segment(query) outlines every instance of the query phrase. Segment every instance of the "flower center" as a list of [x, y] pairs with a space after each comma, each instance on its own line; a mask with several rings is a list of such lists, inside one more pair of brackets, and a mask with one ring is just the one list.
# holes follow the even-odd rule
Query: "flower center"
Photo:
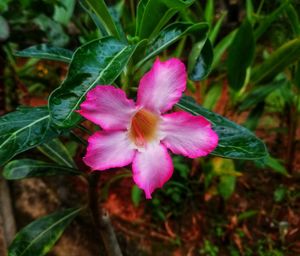
[[145, 109], [141, 109], [134, 115], [131, 122], [131, 126], [129, 131], [129, 135], [130, 137], [134, 142], [137, 146], [145, 146], [147, 142], [151, 141], [151, 140], [155, 139], [157, 131], [157, 127], [159, 119], [158, 116], [151, 112]]

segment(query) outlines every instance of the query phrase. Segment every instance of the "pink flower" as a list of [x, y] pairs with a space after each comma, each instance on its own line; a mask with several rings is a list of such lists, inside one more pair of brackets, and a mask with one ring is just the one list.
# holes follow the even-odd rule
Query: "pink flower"
[[218, 136], [211, 128], [211, 124], [201, 116], [194, 116], [185, 112], [178, 112], [163, 114], [168, 111], [178, 102], [186, 88], [187, 75], [184, 64], [180, 60], [173, 58], [162, 63], [158, 58], [155, 62], [151, 70], [142, 77], [137, 94], [137, 102], [128, 99], [123, 91], [110, 85], [104, 85], [98, 86], [88, 92], [86, 100], [81, 105], [80, 114], [89, 120], [100, 126], [103, 130], [97, 132], [89, 138], [86, 156], [83, 158], [84, 162], [94, 170], [105, 170], [110, 168], [126, 166], [132, 162], [133, 176], [134, 182], [145, 191], [146, 198], [151, 198], [151, 194], [155, 189], [163, 186], [170, 178], [173, 172], [173, 164], [167, 148], [172, 152], [191, 158], [195, 158], [207, 155], [214, 150], [218, 142]]

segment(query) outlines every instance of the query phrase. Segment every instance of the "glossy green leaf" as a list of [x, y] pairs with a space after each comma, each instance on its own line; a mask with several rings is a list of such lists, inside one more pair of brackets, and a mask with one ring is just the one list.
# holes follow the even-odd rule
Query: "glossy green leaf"
[[27, 150], [45, 142], [57, 136], [61, 133], [57, 129], [52, 127], [49, 113], [47, 108], [43, 107], [35, 108], [31, 108], [20, 108], [16, 111], [0, 117], [0, 165], [4, 164], [7, 161], [17, 154]]
[[229, 48], [227, 63], [228, 71], [228, 75], [229, 85], [232, 89], [236, 91], [240, 90], [243, 86], [246, 78], [246, 70], [251, 64], [254, 57], [255, 48], [255, 44], [252, 27], [248, 20], [245, 20], [238, 30], [234, 38], [232, 43]]
[[178, 11], [183, 9], [187, 7], [192, 4], [195, 0], [185, 0], [187, 1], [179, 0], [147, 0], [149, 1], [142, 0], [138, 7], [137, 14], [137, 26], [136, 35], [142, 39], [152, 37], [156, 35], [161, 29]]
[[275, 51], [261, 64], [257, 66], [252, 70], [251, 77], [251, 81], [254, 83], [258, 83], [270, 81], [272, 79], [286, 68], [292, 64], [300, 59], [300, 38], [296, 38], [296, 39], [289, 41], [283, 45]]
[[190, 54], [188, 64], [188, 75], [191, 80], [195, 81], [199, 81], [204, 79], [209, 73], [211, 69], [211, 65], [213, 60], [213, 51], [212, 46], [209, 40], [206, 40], [203, 46], [203, 41], [197, 43], [193, 48]]
[[76, 167], [76, 165], [68, 150], [62, 142], [58, 139], [54, 139], [50, 141], [39, 146], [38, 147], [39, 150], [45, 155], [52, 160], [60, 165], [65, 166], [72, 167]]
[[146, 57], [141, 60], [136, 66], [137, 67], [141, 66], [144, 63], [151, 58], [157, 55], [169, 46], [184, 36], [190, 34], [197, 35], [198, 40], [202, 37], [204, 41], [207, 36], [208, 28], [209, 30], [207, 23], [196, 23], [198, 24], [177, 22], [172, 24], [171, 24], [161, 31], [155, 39], [149, 45], [146, 50]]
[[87, 4], [94, 12], [102, 22], [103, 25], [107, 31], [109, 35], [112, 35], [116, 37], [116, 38], [120, 38], [120, 35], [118, 29], [111, 16], [107, 6], [104, 0], [85, 0], [85, 1]]
[[4, 168], [3, 175], [5, 179], [11, 180], [15, 180], [33, 177], [47, 176], [68, 175], [78, 175], [82, 174], [76, 169], [65, 166], [62, 166], [54, 164], [36, 160], [28, 159], [21, 159], [19, 160], [15, 160], [8, 163]]
[[32, 46], [23, 50], [16, 52], [15, 55], [19, 57], [29, 57], [43, 59], [59, 61], [69, 63], [71, 60], [73, 52], [69, 50], [63, 48], [52, 46], [45, 44], [40, 44], [42, 45], [38, 45]]
[[130, 46], [110, 37], [106, 38], [98, 39], [88, 43], [78, 48], [74, 54], [70, 65], [68, 74], [62, 85], [51, 94], [49, 101], [50, 114], [53, 120], [57, 125], [65, 127], [71, 127], [81, 120], [81, 118], [75, 111], [84, 99], [87, 92], [98, 84], [111, 84], [119, 75], [129, 60], [135, 50], [135, 46]]
[[8, 252], [8, 256], [41, 256], [45, 255], [49, 252], [60, 237], [66, 228], [79, 213], [83, 208], [73, 208], [54, 213], [36, 220], [28, 225], [18, 232], [15, 238], [9, 248]]
[[250, 159], [248, 160], [263, 158], [267, 156], [268, 154], [265, 144], [252, 133], [247, 129], [225, 118], [202, 107], [195, 102], [191, 97], [183, 96], [177, 106], [195, 115], [201, 115], [203, 116], [212, 123], [213, 128], [217, 133], [219, 137], [218, 147], [210, 154], [227, 158], [242, 159]]

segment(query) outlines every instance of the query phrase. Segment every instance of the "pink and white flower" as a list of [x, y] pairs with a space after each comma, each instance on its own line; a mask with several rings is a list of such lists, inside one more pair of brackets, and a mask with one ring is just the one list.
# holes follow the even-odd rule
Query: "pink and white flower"
[[126, 166], [132, 162], [133, 178], [138, 187], [145, 191], [146, 198], [150, 198], [154, 190], [163, 186], [170, 178], [173, 172], [172, 160], [167, 149], [176, 154], [180, 154], [190, 158], [195, 158], [207, 155], [214, 150], [218, 142], [218, 136], [211, 128], [211, 124], [201, 116], [195, 116], [183, 111], [163, 114], [168, 111], [178, 102], [186, 88], [187, 76], [185, 66], [180, 60], [173, 58], [163, 62], [157, 59], [150, 71], [143, 76], [140, 82], [137, 95], [137, 102], [128, 99], [123, 91], [110, 85], [100, 85], [89, 91], [85, 101], [81, 104], [79, 112], [82, 116], [100, 126], [103, 130], [97, 132], [88, 138], [87, 155], [83, 158], [84, 162], [94, 170], [105, 170], [110, 168]]

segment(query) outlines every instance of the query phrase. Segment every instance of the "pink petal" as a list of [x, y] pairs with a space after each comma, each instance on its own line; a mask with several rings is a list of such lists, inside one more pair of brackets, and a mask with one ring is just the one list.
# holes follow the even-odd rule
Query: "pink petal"
[[129, 125], [131, 118], [135, 111], [135, 105], [133, 101], [127, 99], [125, 93], [121, 90], [109, 85], [107, 86], [99, 85], [88, 92], [86, 99], [80, 106], [81, 108], [78, 112], [87, 119], [99, 125], [106, 130], [119, 130], [127, 128]]
[[192, 158], [196, 158], [201, 156], [205, 156], [215, 149], [218, 143], [218, 136], [215, 131], [211, 130], [211, 125], [204, 117], [200, 116], [195, 116], [191, 114], [184, 112], [174, 112], [174, 113], [163, 115], [160, 127], [160, 131], [163, 137], [162, 143], [174, 153], [179, 154]]
[[120, 167], [125, 166], [131, 163], [134, 157], [136, 150], [134, 150], [131, 142], [129, 140], [127, 131], [99, 131], [89, 137], [88, 142], [87, 152], [85, 157], [83, 158], [84, 162], [94, 170], [103, 170], [116, 167]]
[[151, 199], [151, 194], [155, 189], [163, 186], [165, 182], [169, 180], [172, 175], [173, 171], [173, 167], [172, 160], [166, 149], [163, 145], [154, 143], [149, 145], [143, 152], [137, 152], [134, 158], [133, 163], [133, 178], [138, 187], [144, 190], [147, 199]]
[[157, 58], [151, 70], [142, 77], [138, 90], [137, 99], [137, 104], [146, 108], [153, 111], [162, 113], [167, 111], [171, 109], [173, 105], [177, 103], [181, 97], [184, 90], [185, 90], [187, 77], [185, 66], [179, 59], [174, 58], [167, 60], [169, 61], [162, 62]]

